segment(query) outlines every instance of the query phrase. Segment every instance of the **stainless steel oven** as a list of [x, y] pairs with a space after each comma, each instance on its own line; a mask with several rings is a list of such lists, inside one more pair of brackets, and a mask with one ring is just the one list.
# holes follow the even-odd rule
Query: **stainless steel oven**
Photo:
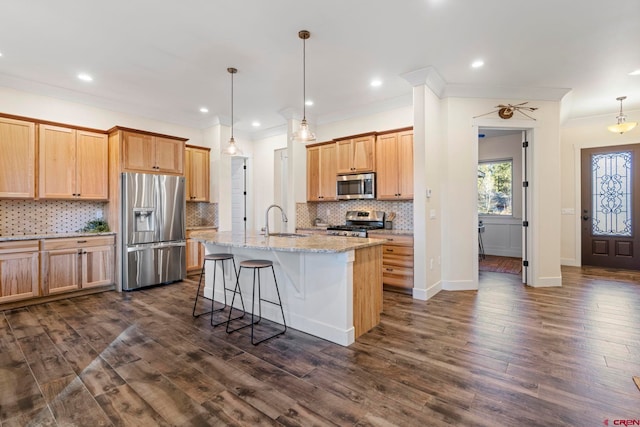
[[375, 173], [366, 173], [362, 174], [337, 175], [336, 191], [338, 200], [361, 199], [375, 199]]

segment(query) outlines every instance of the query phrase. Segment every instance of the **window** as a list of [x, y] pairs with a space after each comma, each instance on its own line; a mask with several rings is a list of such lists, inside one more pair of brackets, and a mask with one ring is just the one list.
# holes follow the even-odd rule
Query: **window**
[[482, 215], [512, 215], [512, 159], [506, 160], [496, 160], [480, 162], [478, 166], [478, 213]]

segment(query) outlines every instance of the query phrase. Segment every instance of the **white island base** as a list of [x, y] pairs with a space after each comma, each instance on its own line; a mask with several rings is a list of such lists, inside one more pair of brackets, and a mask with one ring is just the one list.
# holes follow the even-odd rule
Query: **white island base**
[[[198, 239], [205, 243], [206, 253], [233, 253], [238, 268], [241, 261], [252, 259], [265, 259], [273, 261], [287, 326], [344, 346], [352, 344], [358, 336], [366, 332], [379, 323], [382, 309], [382, 246], [376, 244], [362, 248], [338, 252], [310, 252], [252, 248], [221, 245]], [[240, 277], [240, 285], [246, 308], [250, 312], [252, 297], [253, 270], [244, 268]], [[260, 270], [262, 285], [262, 299], [277, 301], [271, 268]], [[280, 323], [282, 316], [278, 307], [267, 303], [262, 303], [262, 317]], [[210, 297], [213, 283], [213, 263], [207, 262], [205, 274], [205, 295]], [[220, 263], [217, 263], [215, 301], [224, 302]], [[231, 262], [224, 262], [227, 287], [232, 289], [236, 284]], [[231, 302], [232, 293], [227, 291], [227, 303]], [[235, 307], [241, 308], [237, 297]]]

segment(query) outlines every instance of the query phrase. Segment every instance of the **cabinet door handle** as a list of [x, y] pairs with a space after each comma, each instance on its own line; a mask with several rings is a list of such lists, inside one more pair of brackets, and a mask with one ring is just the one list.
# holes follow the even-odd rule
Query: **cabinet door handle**
[[394, 270], [391, 268], [386, 268], [385, 270], [389, 272], [392, 272]]
[[393, 249], [386, 249], [387, 252], [393, 252]]
[[86, 240], [78, 240], [77, 243], [85, 243], [88, 241]]

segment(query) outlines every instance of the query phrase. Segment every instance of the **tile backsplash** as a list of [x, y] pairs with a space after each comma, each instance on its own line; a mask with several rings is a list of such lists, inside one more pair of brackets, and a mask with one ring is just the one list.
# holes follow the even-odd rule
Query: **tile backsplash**
[[194, 202], [188, 202], [186, 205], [186, 227], [213, 226], [217, 226], [218, 222], [218, 203]]
[[104, 217], [106, 202], [83, 201], [47, 200], [0, 200], [0, 236], [23, 235], [36, 235], [74, 232], [85, 227], [88, 221], [96, 219], [100, 216]]
[[[101, 217], [105, 217], [107, 202], [54, 200], [0, 200], [0, 236], [25, 235], [40, 235], [75, 232], [85, 227], [88, 221]], [[218, 203], [193, 203], [186, 203], [186, 227], [207, 226], [216, 226], [218, 221]]]
[[347, 200], [349, 201], [331, 202], [321, 202], [299, 203], [296, 206], [297, 228], [313, 227], [315, 218], [319, 218], [324, 222], [333, 225], [344, 224], [346, 212], [350, 210], [369, 209], [383, 211], [387, 213], [395, 212], [396, 216], [393, 222], [393, 229], [413, 230], [413, 201], [389, 201], [367, 200]]

